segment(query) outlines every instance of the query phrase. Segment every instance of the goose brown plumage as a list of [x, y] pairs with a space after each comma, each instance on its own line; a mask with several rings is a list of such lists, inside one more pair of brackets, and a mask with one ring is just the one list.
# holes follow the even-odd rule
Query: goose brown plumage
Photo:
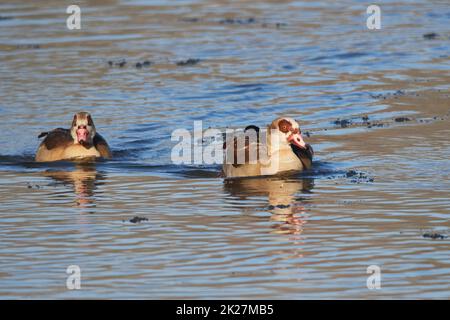
[[[299, 124], [294, 119], [285, 117], [275, 119], [267, 128], [265, 139], [257, 126], [247, 126], [243, 133], [226, 138], [224, 145], [225, 153], [225, 159], [222, 167], [223, 175], [227, 178], [272, 175], [286, 171], [301, 171], [311, 168], [314, 153], [312, 147], [303, 140]], [[256, 135], [256, 139], [249, 139], [250, 134]], [[241, 143], [237, 143], [240, 138]]]
[[106, 140], [100, 134], [96, 132], [95, 126], [91, 115], [87, 112], [79, 112], [74, 115], [71, 128], [69, 129], [58, 128], [48, 132], [42, 132], [38, 138], [45, 137], [38, 148], [35, 158], [36, 162], [46, 162], [62, 160], [71, 160], [93, 158], [103, 158], [107, 159], [112, 158], [112, 154]]

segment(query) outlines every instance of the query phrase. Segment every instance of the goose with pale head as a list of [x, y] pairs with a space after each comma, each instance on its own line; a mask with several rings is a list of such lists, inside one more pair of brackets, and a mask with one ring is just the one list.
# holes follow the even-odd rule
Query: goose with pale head
[[97, 132], [91, 115], [87, 112], [79, 112], [74, 115], [71, 127], [70, 129], [57, 128], [48, 132], [42, 132], [38, 138], [45, 137], [38, 148], [35, 158], [36, 162], [46, 162], [64, 160], [74, 160], [100, 158], [108, 159], [112, 158], [112, 154], [106, 140]]

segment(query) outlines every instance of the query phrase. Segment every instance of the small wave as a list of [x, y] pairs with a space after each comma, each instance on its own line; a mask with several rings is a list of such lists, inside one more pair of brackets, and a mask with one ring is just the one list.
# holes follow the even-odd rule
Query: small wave
[[[73, 161], [38, 162], [34, 161], [34, 156], [30, 155], [0, 155], [0, 170], [13, 171], [52, 171], [56, 170], [61, 171], [71, 171], [79, 169], [87, 169], [94, 170], [105, 173], [127, 173], [134, 174], [138, 172], [142, 174], [167, 175], [176, 178], [196, 179], [223, 178], [221, 164], [211, 165], [182, 165], [162, 163], [148, 163], [138, 159], [135, 161], [127, 158], [128, 150], [123, 150], [121, 154], [114, 152], [115, 158], [110, 160], [102, 159], [79, 160]], [[337, 169], [337, 164], [316, 160], [310, 170], [299, 172], [286, 172], [271, 176], [277, 179], [299, 180], [308, 179], [322, 179], [355, 178], [354, 170], [350, 170]], [[229, 180], [268, 178], [268, 175], [263, 177], [249, 177], [226, 179]]]

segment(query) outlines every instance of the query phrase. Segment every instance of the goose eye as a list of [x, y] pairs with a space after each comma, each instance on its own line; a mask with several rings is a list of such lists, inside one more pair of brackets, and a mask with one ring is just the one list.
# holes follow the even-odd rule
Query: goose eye
[[291, 123], [288, 121], [284, 119], [280, 121], [278, 125], [279, 125], [279, 130], [284, 133], [286, 133], [290, 130], [291, 126]]

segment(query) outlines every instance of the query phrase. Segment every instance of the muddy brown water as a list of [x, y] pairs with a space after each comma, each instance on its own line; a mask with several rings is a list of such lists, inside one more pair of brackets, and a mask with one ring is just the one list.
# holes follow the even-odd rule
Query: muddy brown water
[[[354, 1], [320, 4], [310, 1], [102, 1], [79, 1], [82, 13], [82, 29], [70, 31], [65, 26], [67, 4], [60, 1], [11, 1], [0, 4], [0, 296], [4, 298], [272, 298], [290, 299], [315, 298], [450, 298], [450, 251], [449, 226], [450, 202], [450, 63], [450, 8], [447, 1], [388, 1], [382, 4], [382, 30], [370, 31], [365, 26], [365, 3]], [[282, 114], [299, 120], [316, 152], [314, 168], [308, 173], [266, 178], [225, 181], [217, 175], [221, 166], [175, 165], [170, 160], [172, 130], [179, 128], [192, 129], [194, 120], [202, 120], [204, 128], [242, 127], [251, 124], [263, 126]], [[73, 113], [82, 109], [92, 113], [99, 132], [108, 139], [116, 158], [91, 164], [60, 163], [36, 164], [33, 160], [40, 132], [70, 124]], [[81, 290], [66, 289], [66, 267], [77, 264], [81, 269]], [[381, 267], [381, 290], [367, 289], [367, 267], [373, 265]], [[130, 222], [136, 216], [148, 219]], [[437, 37], [422, 36], [433, 31]], [[135, 67], [148, 60], [152, 64]], [[434, 239], [423, 235], [443, 235]]]

